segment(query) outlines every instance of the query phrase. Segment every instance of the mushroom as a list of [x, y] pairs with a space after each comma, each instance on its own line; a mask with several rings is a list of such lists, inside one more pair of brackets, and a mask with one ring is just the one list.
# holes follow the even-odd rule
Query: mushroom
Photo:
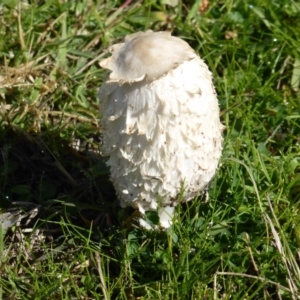
[[[100, 62], [100, 66], [110, 71], [108, 78], [99, 91], [101, 123], [103, 134], [103, 154], [109, 157], [107, 163], [110, 168], [111, 178], [122, 207], [131, 206], [136, 209], [143, 215], [147, 211], [158, 211], [160, 226], [166, 229], [171, 225], [175, 206], [180, 202], [185, 202], [194, 198], [204, 191], [215, 174], [222, 151], [222, 132], [223, 126], [220, 122], [218, 102], [210, 71], [205, 63], [185, 41], [166, 32], [154, 32], [150, 30], [145, 32], [139, 32], [126, 36], [123, 43], [113, 45], [109, 50], [112, 55]], [[147, 228], [152, 227], [141, 218], [140, 223]]]

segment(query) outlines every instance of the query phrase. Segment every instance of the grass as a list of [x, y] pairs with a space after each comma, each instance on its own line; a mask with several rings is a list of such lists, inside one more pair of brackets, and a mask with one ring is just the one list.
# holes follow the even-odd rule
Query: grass
[[[282, 0], [224, 1], [210, 0], [178, 2], [174, 7], [167, 5], [172, 1], [93, 1], [89, 0], [69, 1], [2, 1], [0, 5], [0, 125], [0, 198], [2, 227], [0, 231], [0, 299], [300, 299], [300, 102], [300, 36], [299, 32], [300, 6], [298, 1]], [[209, 190], [209, 201], [199, 200], [177, 207], [178, 220], [168, 232], [148, 232], [137, 227], [129, 229], [123, 224], [132, 211], [118, 206], [105, 164], [96, 153], [101, 150], [96, 92], [106, 76], [98, 63], [107, 47], [133, 32], [146, 29], [161, 30], [172, 30], [174, 35], [184, 38], [205, 60], [212, 71], [219, 98], [222, 122], [226, 125], [223, 155], [218, 172]], [[80, 145], [79, 152], [70, 145]]]

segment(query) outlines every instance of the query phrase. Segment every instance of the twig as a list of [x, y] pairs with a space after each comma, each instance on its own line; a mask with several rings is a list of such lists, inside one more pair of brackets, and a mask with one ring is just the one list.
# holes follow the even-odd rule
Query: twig
[[105, 300], [109, 300], [106, 284], [106, 282], [105, 282], [103, 273], [101, 265], [101, 260], [98, 252], [96, 250], [95, 252], [95, 258], [97, 262], [97, 266], [100, 279], [101, 283], [101, 287], [104, 295]]
[[216, 275], [223, 275], [232, 276], [245, 277], [260, 280], [258, 281], [265, 282], [271, 284], [272, 284], [285, 291], [290, 292], [292, 291], [288, 288], [283, 286], [278, 283], [262, 277], [258, 276], [251, 275], [247, 274], [240, 273], [228, 272], [216, 272]]
[[213, 299], [216, 300], [217, 300], [217, 290], [218, 292], [217, 287], [217, 273], [215, 273], [214, 276], [214, 285], [213, 292], [214, 290], [214, 295]]
[[258, 276], [259, 274], [259, 270], [255, 261], [253, 255], [250, 245], [250, 239], [248, 233], [246, 233], [246, 235], [247, 247], [250, 254], [251, 260], [253, 264], [255, 270], [257, 274]]
[[[252, 262], [255, 270], [258, 276], [260, 276], [259, 269], [254, 259], [254, 258], [251, 247], [250, 246], [250, 238], [247, 232], [246, 235], [247, 246], [250, 256]], [[264, 288], [264, 292], [268, 298], [269, 299], [271, 299], [270, 295], [266, 287], [264, 285], [263, 290]]]
[[283, 124], [283, 122], [281, 122], [275, 129], [267, 139], [265, 143], [263, 144], [267, 145], [273, 138], [277, 132]]
[[84, 71], [91, 65], [96, 61], [97, 61], [101, 58], [106, 55], [106, 52], [104, 52], [100, 54], [90, 61], [84, 66], [75, 73], [74, 76], [76, 76], [80, 74]]
[[62, 116], [68, 117], [74, 119], [75, 119], [81, 122], [92, 123], [94, 125], [99, 126], [98, 121], [92, 120], [89, 118], [65, 112], [59, 111], [42, 111], [41, 113], [45, 115]]
[[18, 6], [18, 15], [17, 13], [18, 25], [19, 36], [20, 42], [21, 50], [24, 50], [25, 49], [25, 45], [23, 31], [21, 21], [21, 1]]

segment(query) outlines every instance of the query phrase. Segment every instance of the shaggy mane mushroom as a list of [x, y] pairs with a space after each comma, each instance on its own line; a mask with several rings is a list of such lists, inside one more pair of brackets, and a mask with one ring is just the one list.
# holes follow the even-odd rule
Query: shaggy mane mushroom
[[[100, 66], [110, 71], [108, 78], [99, 91], [101, 121], [103, 132], [103, 153], [109, 157], [107, 163], [110, 168], [112, 181], [115, 187], [121, 206], [132, 206], [143, 214], [150, 210], [157, 210], [160, 218], [160, 224], [164, 229], [171, 225], [175, 207], [178, 203], [180, 194], [183, 189], [183, 194], [180, 201], [189, 201], [201, 193], [209, 183], [216, 172], [222, 149], [222, 125], [219, 119], [219, 108], [211, 74], [207, 66], [187, 43], [181, 39], [173, 36], [168, 32], [156, 32], [148, 31], [135, 33], [125, 37], [124, 43], [113, 45], [109, 50], [112, 55], [100, 62]], [[140, 223], [147, 228], [152, 228], [141, 218]]]

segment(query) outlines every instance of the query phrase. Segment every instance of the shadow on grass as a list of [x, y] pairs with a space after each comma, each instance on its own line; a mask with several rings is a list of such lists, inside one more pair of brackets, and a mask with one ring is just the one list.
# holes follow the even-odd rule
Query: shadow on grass
[[[108, 226], [108, 214], [111, 222], [116, 222], [115, 212], [117, 203], [114, 189], [109, 180], [109, 171], [106, 166], [104, 158], [94, 150], [77, 151], [64, 140], [58, 137], [54, 138], [46, 135], [30, 134], [23, 132], [17, 132], [11, 128], [7, 127], [0, 131], [0, 147], [1, 151], [0, 162], [0, 205], [2, 209], [20, 208], [23, 212], [37, 206], [38, 210], [37, 218], [48, 219], [52, 215], [51, 221], [59, 220], [64, 215], [77, 225], [82, 226], [90, 226], [91, 222]], [[36, 221], [35, 217], [32, 221]]]

